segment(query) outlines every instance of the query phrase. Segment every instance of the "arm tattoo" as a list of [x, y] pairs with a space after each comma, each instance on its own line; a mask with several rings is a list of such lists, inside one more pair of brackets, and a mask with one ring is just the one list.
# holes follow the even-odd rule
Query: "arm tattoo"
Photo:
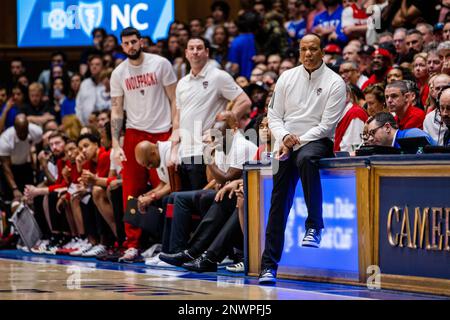
[[123, 122], [123, 118], [115, 118], [117, 119], [112, 119], [111, 122], [112, 137], [118, 141], [120, 137], [121, 129], [122, 131]]
[[111, 123], [112, 139], [118, 141], [119, 139], [123, 124], [123, 97], [114, 97], [111, 99], [112, 115], [111, 119]]
[[112, 108], [116, 108], [119, 107], [119, 102], [120, 98], [118, 97], [114, 97], [112, 98], [111, 99], [111, 106]]

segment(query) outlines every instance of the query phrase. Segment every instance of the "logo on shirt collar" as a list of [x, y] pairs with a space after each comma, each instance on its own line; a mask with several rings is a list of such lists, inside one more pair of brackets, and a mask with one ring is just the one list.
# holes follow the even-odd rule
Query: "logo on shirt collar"
[[207, 89], [209, 84], [209, 82], [208, 81], [204, 81], [203, 84], [204, 89]]
[[145, 90], [140, 90], [140, 93], [143, 95], [145, 95]]
[[319, 96], [320, 96], [323, 90], [321, 89], [323, 88], [318, 88], [316, 92], [318, 97]]

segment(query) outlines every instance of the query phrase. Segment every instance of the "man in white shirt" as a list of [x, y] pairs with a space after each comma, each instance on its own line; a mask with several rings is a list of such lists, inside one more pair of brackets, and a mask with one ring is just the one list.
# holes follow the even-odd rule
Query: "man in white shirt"
[[182, 181], [182, 186], [185, 191], [202, 189], [206, 184], [206, 168], [202, 159], [203, 149], [202, 137], [214, 124], [216, 115], [225, 110], [228, 103], [232, 100], [233, 106], [232, 112], [239, 119], [249, 110], [251, 102], [245, 92], [240, 88], [229, 74], [222, 70], [216, 68], [209, 60], [209, 44], [205, 39], [198, 37], [192, 37], [188, 42], [185, 54], [191, 66], [190, 74], [181, 79], [177, 86], [176, 93], [177, 110], [173, 136], [177, 135], [172, 154], [174, 159], [178, 153], [177, 146], [180, 142], [181, 162], [180, 174]]
[[20, 114], [16, 116], [14, 126], [6, 130], [0, 137], [0, 161], [2, 164], [3, 173], [6, 181], [13, 194], [14, 200], [22, 200], [25, 185], [33, 184], [33, 171], [31, 163], [31, 147], [41, 142], [43, 133], [41, 128], [34, 124], [30, 124], [24, 114]]
[[[175, 118], [176, 111], [175, 92], [177, 78], [168, 59], [153, 54], [143, 53], [142, 48], [142, 42], [140, 33], [137, 29], [129, 27], [121, 32], [122, 48], [128, 59], [119, 65], [114, 71], [111, 77], [111, 98], [112, 104], [111, 123], [114, 158], [117, 163], [121, 163], [123, 167], [122, 175], [123, 179], [123, 198], [125, 206], [129, 196], [137, 197], [143, 194], [146, 190], [149, 178], [152, 185], [157, 186], [160, 182], [156, 170], [152, 169], [149, 174], [148, 170], [137, 163], [134, 152], [137, 144], [145, 140], [154, 143], [169, 140], [173, 123], [176, 127]], [[128, 262], [134, 262], [139, 259], [139, 241], [142, 230], [125, 223], [127, 239], [124, 245], [128, 249], [119, 261]], [[126, 111], [127, 119], [123, 149], [119, 143], [124, 117], [124, 111]]]
[[82, 81], [78, 94], [76, 98], [76, 114], [78, 118], [79, 118], [83, 125], [89, 124], [89, 118], [90, 114], [94, 111], [101, 111], [96, 109], [97, 101], [97, 97], [99, 93], [105, 91], [104, 85], [100, 81], [100, 75], [103, 69], [103, 61], [101, 57], [97, 55], [89, 57], [89, 69], [92, 76]]
[[[443, 142], [445, 129], [445, 125], [442, 121], [438, 108], [436, 108], [427, 114], [423, 123], [423, 128], [440, 146]], [[450, 82], [450, 76], [444, 73], [441, 73], [434, 78], [430, 92], [431, 98], [436, 102], [435, 105], [438, 105], [438, 96], [442, 89], [447, 86]]]
[[265, 250], [262, 259], [262, 271], [259, 279], [259, 283], [275, 283], [277, 268], [282, 254], [284, 243], [284, 231], [293, 200], [298, 180], [301, 178], [308, 215], [306, 222], [306, 234], [302, 242], [302, 246], [319, 247], [321, 239], [321, 231], [324, 227], [322, 216], [322, 192], [320, 174], [316, 161], [324, 157], [333, 157], [333, 138], [336, 126], [345, 108], [346, 89], [344, 80], [325, 65], [323, 61], [324, 52], [320, 37], [314, 34], [308, 34], [300, 41], [300, 58], [302, 65], [287, 71], [281, 76], [276, 86], [269, 108], [268, 116], [269, 120], [269, 126], [276, 140], [274, 150], [278, 150], [275, 159], [274, 168], [279, 168], [274, 174], [274, 184], [271, 201], [271, 205], [266, 232]]

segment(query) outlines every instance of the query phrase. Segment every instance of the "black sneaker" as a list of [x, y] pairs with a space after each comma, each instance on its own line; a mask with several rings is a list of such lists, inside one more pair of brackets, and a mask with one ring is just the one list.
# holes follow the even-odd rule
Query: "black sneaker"
[[217, 272], [217, 263], [214, 262], [209, 259], [208, 259], [206, 255], [203, 255], [192, 261], [182, 264], [181, 268], [182, 267], [188, 270], [201, 273], [202, 272]]
[[181, 266], [185, 263], [192, 261], [194, 258], [188, 254], [187, 250], [186, 250], [173, 254], [171, 254], [161, 253], [159, 257], [161, 261], [163, 261], [169, 264], [176, 266]]
[[276, 282], [276, 271], [272, 269], [266, 269], [262, 270], [259, 276], [259, 284], [275, 284]]
[[310, 228], [306, 231], [305, 236], [302, 242], [302, 246], [307, 247], [319, 248], [320, 247], [321, 239], [321, 230], [319, 229], [314, 229]]

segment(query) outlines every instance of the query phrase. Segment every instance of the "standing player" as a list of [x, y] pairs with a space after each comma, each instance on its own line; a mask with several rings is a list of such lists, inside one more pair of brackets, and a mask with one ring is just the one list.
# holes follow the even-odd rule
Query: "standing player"
[[[138, 30], [130, 27], [123, 30], [121, 34], [122, 48], [128, 59], [118, 66], [114, 71], [111, 78], [111, 89], [112, 105], [111, 124], [113, 143], [114, 159], [116, 163], [122, 163], [123, 169], [122, 173], [123, 179], [123, 198], [125, 206], [129, 196], [137, 197], [146, 192], [147, 184], [149, 177], [149, 171], [136, 162], [134, 152], [136, 145], [142, 141], [149, 141], [153, 143], [167, 140], [171, 137], [172, 120], [176, 115], [175, 92], [177, 79], [168, 60], [159, 56], [142, 52], [141, 36]], [[133, 263], [141, 257], [138, 250], [141, 230], [126, 223], [125, 228], [127, 239], [124, 245], [127, 249], [119, 261]], [[118, 145], [124, 117], [125, 110], [127, 118], [123, 149]], [[153, 186], [157, 186], [159, 181], [156, 170], [150, 170], [150, 181]]]

